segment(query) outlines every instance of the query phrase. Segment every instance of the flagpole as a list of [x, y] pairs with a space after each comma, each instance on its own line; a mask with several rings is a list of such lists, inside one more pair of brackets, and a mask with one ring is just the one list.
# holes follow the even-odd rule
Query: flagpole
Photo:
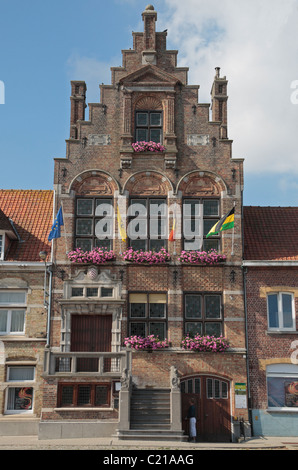
[[[232, 234], [232, 247], [231, 256], [234, 256], [234, 247], [235, 231], [235, 222], [234, 224]], [[236, 205], [236, 204], [235, 200], [234, 203], [234, 209]]]
[[66, 255], [68, 251], [67, 246], [67, 241], [66, 232], [65, 221], [64, 212], [63, 203], [61, 199], [61, 204], [63, 217], [64, 227], [63, 226], [64, 236], [65, 241]]

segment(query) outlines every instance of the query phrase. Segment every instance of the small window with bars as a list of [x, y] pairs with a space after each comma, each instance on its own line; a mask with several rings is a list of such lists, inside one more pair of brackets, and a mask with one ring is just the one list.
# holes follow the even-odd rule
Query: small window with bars
[[111, 386], [107, 384], [60, 384], [58, 392], [58, 407], [109, 407], [110, 405]]

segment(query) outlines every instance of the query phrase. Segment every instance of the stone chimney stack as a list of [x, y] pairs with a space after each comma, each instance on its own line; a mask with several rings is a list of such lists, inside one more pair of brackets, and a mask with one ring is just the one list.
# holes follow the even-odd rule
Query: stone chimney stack
[[144, 48], [142, 54], [142, 60], [143, 64], [150, 63], [156, 65], [156, 29], [157, 13], [154, 9], [154, 5], [148, 5], [145, 10], [142, 14], [142, 16], [144, 23]]

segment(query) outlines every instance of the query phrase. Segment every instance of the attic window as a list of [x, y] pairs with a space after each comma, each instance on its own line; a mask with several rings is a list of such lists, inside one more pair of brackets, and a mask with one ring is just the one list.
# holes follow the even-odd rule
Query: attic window
[[147, 141], [145, 142], [152, 141], [158, 143], [162, 143], [162, 112], [158, 111], [136, 111], [136, 141]]

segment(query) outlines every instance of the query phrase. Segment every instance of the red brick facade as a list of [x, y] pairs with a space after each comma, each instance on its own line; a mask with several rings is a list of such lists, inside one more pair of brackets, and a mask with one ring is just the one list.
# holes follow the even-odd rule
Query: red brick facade
[[[101, 85], [101, 102], [89, 104], [89, 121], [85, 120], [86, 84], [82, 82], [71, 82], [71, 118], [70, 137], [67, 141], [66, 158], [55, 159], [55, 212], [62, 206], [64, 219], [64, 235], [53, 242], [54, 262], [57, 270], [63, 270], [63, 276], [54, 276], [49, 357], [72, 350], [72, 315], [102, 315], [107, 311], [112, 317], [112, 353], [123, 351], [124, 340], [130, 333], [129, 293], [162, 294], [166, 295], [166, 309], [165, 334], [171, 345], [167, 351], [132, 353], [132, 383], [139, 388], [170, 388], [170, 368], [175, 365], [181, 382], [190, 377], [208, 376], [228, 380], [229, 386], [226, 402], [229, 409], [230, 437], [232, 417], [248, 419], [247, 406], [235, 403], [235, 383], [247, 384], [244, 301], [241, 265], [242, 255], [242, 221], [243, 160], [231, 157], [232, 141], [228, 139], [227, 122], [228, 83], [217, 68], [212, 89], [212, 115], [210, 119], [210, 105], [198, 101], [198, 85], [188, 85], [186, 68], [177, 67], [177, 52], [166, 49], [166, 32], [156, 32], [157, 13], [149, 5], [143, 13], [144, 33], [133, 33], [133, 49], [123, 51], [123, 66], [111, 68], [112, 76], [111, 85]], [[77, 223], [76, 208], [77, 199], [111, 198], [116, 209], [119, 195], [125, 201], [126, 210], [131, 199], [163, 198], [168, 205], [175, 204], [182, 210], [183, 200], [216, 201], [220, 210], [214, 223], [235, 205], [235, 230], [223, 233], [218, 239], [220, 252], [227, 257], [226, 262], [212, 266], [194, 266], [181, 263], [178, 258], [183, 248], [183, 239], [177, 239], [175, 243], [164, 241], [172, 260], [159, 266], [136, 265], [122, 260], [121, 253], [129, 247], [129, 239], [121, 241], [115, 216], [115, 234], [111, 247], [117, 257], [114, 261], [98, 268], [96, 280], [90, 282], [85, 265], [69, 263], [67, 253], [75, 248]], [[184, 303], [186, 294], [221, 298], [220, 330], [230, 343], [230, 350], [224, 353], [188, 353], [182, 350], [180, 343], [185, 334], [185, 320]], [[118, 378], [53, 372], [45, 376], [43, 420], [117, 419], [116, 396], [113, 392], [107, 410], [94, 407], [89, 412], [79, 409], [59, 409], [59, 399], [56, 392], [62, 384], [110, 384]], [[139, 153], [134, 151], [131, 144], [136, 141], [137, 113], [142, 111], [146, 113], [154, 112], [162, 116], [161, 143], [167, 148], [161, 153]], [[72, 298], [73, 286], [96, 288], [105, 280], [109, 287], [113, 282], [119, 294], [114, 301], [94, 303], [92, 298]], [[171, 231], [172, 221], [171, 217], [167, 223], [167, 231]]]

